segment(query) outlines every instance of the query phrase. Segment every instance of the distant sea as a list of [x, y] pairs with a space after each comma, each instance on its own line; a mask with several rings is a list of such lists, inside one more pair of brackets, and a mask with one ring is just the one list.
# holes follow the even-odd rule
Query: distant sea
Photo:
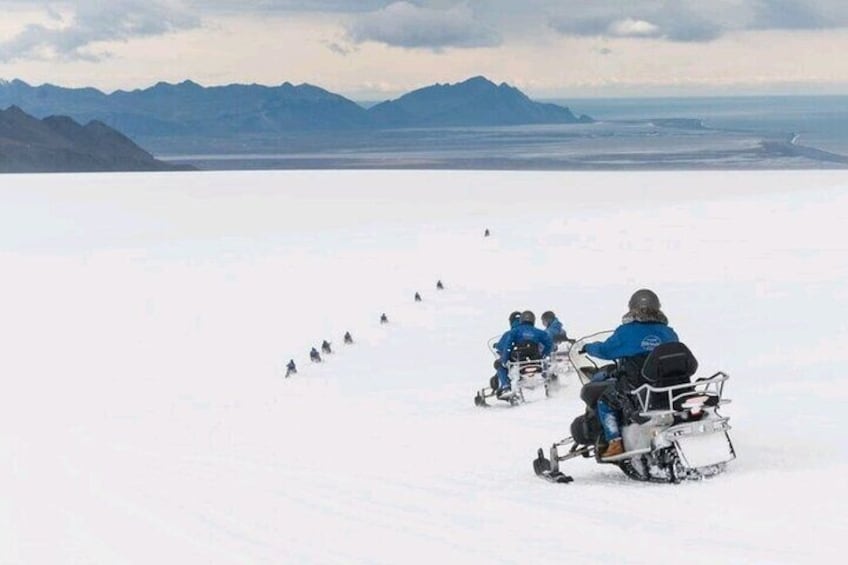
[[643, 119], [684, 117], [701, 119], [707, 127], [730, 131], [743, 131], [756, 133], [766, 137], [774, 137], [790, 133], [798, 134], [798, 143], [848, 156], [848, 95], [834, 96], [775, 96], [729, 97], [583, 99], [555, 100], [551, 102], [568, 106], [576, 113], [585, 113], [598, 120], [639, 120]]
[[171, 161], [192, 164], [203, 169], [385, 169], [408, 168], [437, 169], [574, 170], [797, 169], [848, 168], [848, 96], [759, 96], [755, 97], [572, 99], [551, 101], [568, 107], [576, 114], [587, 114], [597, 121], [593, 124], [491, 127], [465, 127], [294, 134], [275, 139], [240, 140], [237, 146], [226, 140], [212, 140], [190, 152], [179, 142], [151, 148], [158, 157]]

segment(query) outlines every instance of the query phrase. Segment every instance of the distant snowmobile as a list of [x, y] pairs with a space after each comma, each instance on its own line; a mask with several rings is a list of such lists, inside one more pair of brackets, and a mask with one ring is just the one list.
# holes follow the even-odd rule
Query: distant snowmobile
[[484, 233], [484, 237], [489, 237], [490, 235], [490, 230], [487, 228]]
[[[505, 401], [513, 407], [526, 402], [525, 391], [532, 391], [543, 388], [546, 397], [552, 396], [555, 391], [560, 387], [560, 376], [564, 375], [565, 371], [560, 372], [560, 365], [556, 364], [553, 356], [543, 357], [538, 353], [538, 347], [533, 344], [527, 344], [533, 346], [526, 348], [516, 347], [510, 354], [511, 359], [507, 362], [506, 367], [511, 383], [510, 394], [498, 396], [499, 383], [497, 373], [490, 378], [489, 385], [476, 393], [474, 400], [476, 406], [484, 407], [489, 406], [486, 399], [493, 398]], [[488, 347], [495, 356], [494, 367], [496, 371], [501, 361], [496, 346], [500, 338], [496, 337], [489, 339]]]
[[332, 353], [331, 343], [326, 340], [323, 340], [321, 347], [321, 349], [322, 353], [327, 354], [332, 354], [333, 352]]
[[387, 324], [389, 321], [387, 316], [384, 312], [382, 315], [381, 313], [380, 322], [382, 324]]
[[292, 358], [288, 363], [286, 367], [286, 371], [285, 378], [288, 378], [292, 375], [297, 373], [297, 369], [295, 363]]
[[353, 344], [353, 340], [352, 336], [349, 331], [344, 334], [343, 340], [344, 344]]
[[436, 284], [436, 289], [439, 290], [444, 290], [444, 286], [441, 280], [438, 280]]
[[693, 380], [698, 364], [691, 352], [683, 343], [668, 343], [657, 346], [647, 358], [641, 372], [644, 383], [630, 392], [633, 410], [623, 410], [622, 433], [625, 453], [602, 459], [604, 436], [595, 408], [597, 402], [608, 386], [614, 386], [614, 381], [590, 382], [591, 377], [600, 369], [592, 358], [579, 352], [586, 342], [605, 338], [611, 335], [607, 332], [579, 339], [569, 350], [569, 359], [584, 385], [580, 396], [586, 405], [585, 412], [571, 423], [571, 436], [552, 444], [548, 459], [540, 447], [532, 466], [537, 475], [551, 482], [568, 483], [574, 479], [560, 471], [560, 462], [579, 457], [595, 459], [597, 463], [617, 465], [629, 478], [641, 481], [678, 483], [683, 480], [703, 478], [721, 473], [736, 456], [729, 434], [729, 419], [718, 414], [719, 407], [731, 401], [723, 397], [723, 387], [729, 376], [722, 372]]
[[421, 296], [417, 291], [414, 296], [415, 303], [416, 302], [420, 302], [422, 301], [422, 297]]
[[322, 362], [322, 359], [318, 351], [313, 347], [310, 352], [310, 360], [313, 362], [318, 363]]

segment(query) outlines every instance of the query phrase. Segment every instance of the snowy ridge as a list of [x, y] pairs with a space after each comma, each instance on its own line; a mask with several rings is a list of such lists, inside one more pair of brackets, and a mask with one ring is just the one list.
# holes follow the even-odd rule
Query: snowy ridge
[[[836, 559], [846, 550], [841, 530], [847, 466], [841, 417], [847, 383], [839, 362], [848, 346], [845, 317], [848, 250], [831, 232], [848, 211], [848, 176], [840, 173], [513, 174], [336, 172], [223, 174], [13, 176], [0, 196], [0, 267], [3, 273], [0, 373], [4, 390], [0, 412], [0, 562], [359, 563], [513, 563], [558, 560], [584, 564], [613, 559], [632, 563], [801, 562]], [[730, 372], [728, 409], [739, 459], [716, 479], [677, 486], [637, 485], [617, 471], [577, 460], [569, 469], [573, 485], [551, 485], [534, 478], [530, 463], [537, 447], [563, 437], [579, 407], [575, 385], [558, 397], [509, 408], [476, 409], [471, 398], [493, 372], [485, 340], [505, 329], [507, 314], [515, 308], [554, 309], [573, 336], [615, 326], [630, 292], [641, 285], [657, 289], [673, 326], [698, 357], [704, 373], [720, 369]], [[326, 336], [338, 352], [319, 365], [308, 365], [305, 353]], [[285, 381], [281, 366], [295, 355], [301, 373]], [[357, 343], [345, 348], [339, 336], [349, 329]], [[379, 326], [380, 311], [388, 313], [391, 324]], [[440, 277], [447, 290], [432, 288]]]

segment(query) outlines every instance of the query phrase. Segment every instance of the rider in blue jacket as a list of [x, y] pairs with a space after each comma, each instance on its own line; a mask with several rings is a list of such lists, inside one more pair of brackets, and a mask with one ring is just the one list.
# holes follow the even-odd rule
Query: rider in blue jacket
[[[507, 339], [512, 330], [518, 325], [521, 312], [517, 311], [513, 311], [509, 316], [510, 330], [506, 331], [494, 347], [495, 351], [501, 356], [504, 349], [508, 347], [506, 344]], [[499, 387], [503, 387], [504, 383], [509, 383], [506, 367], [499, 361], [496, 364], [496, 368]]]
[[[679, 341], [676, 332], [668, 326], [668, 320], [662, 311], [659, 299], [653, 291], [646, 289], [640, 289], [633, 294], [628, 305], [628, 311], [622, 319], [622, 323], [606, 341], [589, 343], [582, 348], [581, 352], [601, 359], [617, 361], [618, 371], [626, 374], [619, 378], [625, 378], [627, 371], [640, 371], [646, 357], [656, 347], [661, 344]], [[597, 410], [607, 442], [607, 449], [601, 454], [601, 458], [619, 455], [624, 451], [620, 433], [618, 411], [622, 409], [621, 402], [615, 401], [615, 386], [597, 402]], [[609, 374], [600, 371], [592, 380], [597, 381], [615, 377], [617, 373]]]
[[[501, 365], [505, 367], [515, 346], [520, 344], [531, 343], [537, 346], [540, 357], [548, 355], [552, 352], [553, 344], [551, 338], [548, 333], [535, 327], [535, 316], [532, 311], [526, 311], [521, 314], [517, 326], [504, 335], [498, 345], [500, 355]], [[503, 371], [504, 379], [500, 378], [501, 374], [499, 370], [499, 379], [500, 387], [498, 393], [499, 397], [511, 391], [511, 383], [507, 373]]]
[[554, 343], [559, 343], [568, 340], [567, 334], [561, 322], [552, 311], [546, 311], [541, 315], [542, 324]]

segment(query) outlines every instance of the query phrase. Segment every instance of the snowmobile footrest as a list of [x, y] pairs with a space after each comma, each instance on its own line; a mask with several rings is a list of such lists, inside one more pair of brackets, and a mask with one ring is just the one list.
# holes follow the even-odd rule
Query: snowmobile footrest
[[615, 462], [624, 460], [629, 459], [642, 454], [648, 453], [652, 450], [649, 448], [640, 449], [624, 452], [620, 454], [614, 456], [608, 457], [602, 457], [601, 460], [603, 462]]

